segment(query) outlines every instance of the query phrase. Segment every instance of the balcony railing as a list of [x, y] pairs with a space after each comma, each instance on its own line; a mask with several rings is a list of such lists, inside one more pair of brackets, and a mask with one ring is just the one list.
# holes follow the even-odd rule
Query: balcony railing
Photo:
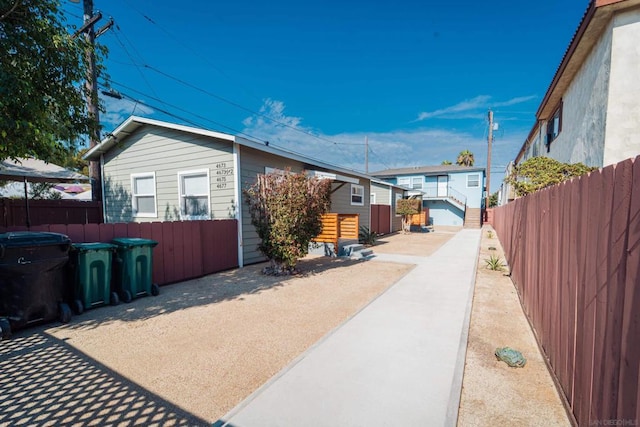
[[452, 199], [459, 204], [466, 207], [467, 198], [464, 194], [456, 190], [449, 185], [446, 190], [446, 194], [439, 193], [438, 189], [436, 187], [424, 188], [422, 190], [424, 199]]

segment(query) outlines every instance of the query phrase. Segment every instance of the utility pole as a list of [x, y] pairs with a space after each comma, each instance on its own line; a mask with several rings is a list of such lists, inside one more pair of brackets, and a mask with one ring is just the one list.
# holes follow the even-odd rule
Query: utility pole
[[[89, 146], [92, 148], [100, 143], [100, 137], [97, 75], [95, 51], [95, 46], [96, 32], [93, 25], [103, 16], [99, 13], [94, 16], [93, 9], [93, 0], [83, 0], [83, 26], [79, 31], [84, 32], [88, 47], [85, 53], [85, 56], [88, 67], [85, 84], [85, 92], [88, 116], [96, 124], [89, 132]], [[89, 176], [91, 181], [92, 195], [92, 201], [102, 201], [101, 170], [99, 161], [90, 161], [89, 166]], [[107, 31], [114, 24], [112, 19], [106, 25], [98, 30], [98, 36]], [[77, 3], [81, 0], [70, 0]]]
[[368, 150], [369, 152], [368, 145], [368, 136], [365, 136], [365, 172], [367, 175], [369, 171], [368, 164]]
[[493, 134], [493, 113], [490, 109], [488, 112], [489, 127], [488, 136], [488, 152], [487, 159], [486, 182], [486, 188], [485, 211], [489, 208], [490, 192], [490, 185], [491, 163], [491, 157]]

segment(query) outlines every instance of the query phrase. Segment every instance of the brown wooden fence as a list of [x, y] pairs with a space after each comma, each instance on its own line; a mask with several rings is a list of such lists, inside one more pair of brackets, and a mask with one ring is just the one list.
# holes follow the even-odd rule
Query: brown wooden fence
[[391, 205], [385, 205], [371, 204], [371, 231], [381, 235], [388, 234], [391, 232]]
[[633, 161], [628, 160], [563, 184], [543, 190], [494, 210], [494, 226], [504, 248], [511, 270], [511, 276], [519, 292], [523, 305], [579, 425], [638, 425], [640, 418], [640, 184], [640, 156]]
[[[177, 282], [233, 268], [238, 267], [237, 232], [237, 220], [228, 220], [169, 222], [99, 224], [42, 225], [30, 227], [29, 231], [47, 231], [61, 233], [69, 236], [73, 243], [102, 242], [109, 242], [115, 237], [140, 237], [154, 240], [159, 242], [153, 251], [153, 280], [160, 285]], [[13, 231], [26, 231], [27, 227], [0, 227], [0, 232]]]
[[[28, 200], [30, 225], [53, 224], [85, 224], [92, 223], [96, 224], [102, 222], [102, 209], [101, 202], [70, 200]], [[27, 213], [26, 204], [24, 199], [14, 199], [0, 198], [0, 226], [8, 227], [15, 226], [27, 226]]]
[[322, 243], [333, 243], [337, 249], [339, 238], [358, 240], [359, 226], [359, 214], [347, 214], [329, 213], [322, 216], [322, 232], [312, 241]]

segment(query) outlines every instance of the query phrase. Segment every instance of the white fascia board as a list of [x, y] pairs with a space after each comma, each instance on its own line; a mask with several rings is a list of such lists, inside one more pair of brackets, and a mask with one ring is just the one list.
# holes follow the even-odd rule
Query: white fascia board
[[359, 184], [360, 180], [357, 178], [348, 177], [343, 175], [332, 173], [312, 170], [308, 171], [308, 175], [316, 177], [322, 179], [328, 179], [336, 181], [345, 182], [355, 184]]

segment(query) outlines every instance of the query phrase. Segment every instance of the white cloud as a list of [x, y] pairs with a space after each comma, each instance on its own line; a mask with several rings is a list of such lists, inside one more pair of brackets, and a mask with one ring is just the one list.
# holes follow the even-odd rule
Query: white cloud
[[102, 98], [105, 112], [101, 114], [100, 118], [105, 130], [110, 131], [114, 129], [132, 115], [147, 116], [153, 114], [154, 110], [151, 108], [131, 100], [127, 99], [119, 99], [108, 97]]
[[418, 116], [417, 122], [434, 117], [441, 117], [445, 118], [452, 113], [457, 113], [475, 110], [486, 106], [491, 97], [486, 95], [481, 95], [471, 99], [465, 100], [452, 106], [429, 112], [421, 112]]
[[[468, 149], [473, 152], [478, 166], [486, 166], [487, 146], [486, 138], [482, 130], [477, 134], [461, 131], [433, 128], [402, 129], [386, 132], [354, 132], [329, 135], [305, 125], [300, 117], [286, 116], [284, 103], [273, 100], [266, 100], [259, 113], [276, 121], [260, 116], [253, 116], [244, 120], [244, 133], [263, 141], [269, 141], [271, 146], [291, 151], [325, 162], [361, 172], [365, 170], [365, 137], [369, 143], [369, 172], [391, 168], [427, 165], [438, 165], [444, 160], [449, 160], [454, 162], [459, 152]], [[492, 153], [493, 165], [504, 166], [514, 157], [526, 136], [526, 130], [511, 134], [508, 138], [500, 137]], [[495, 181], [499, 187], [502, 176]]]
[[432, 111], [419, 113], [418, 118], [414, 121], [421, 121], [432, 118], [447, 119], [471, 119], [486, 118], [486, 109], [510, 106], [530, 101], [537, 97], [534, 95], [516, 97], [505, 101], [491, 102], [492, 97], [487, 95], [482, 95], [466, 100], [454, 105]]

